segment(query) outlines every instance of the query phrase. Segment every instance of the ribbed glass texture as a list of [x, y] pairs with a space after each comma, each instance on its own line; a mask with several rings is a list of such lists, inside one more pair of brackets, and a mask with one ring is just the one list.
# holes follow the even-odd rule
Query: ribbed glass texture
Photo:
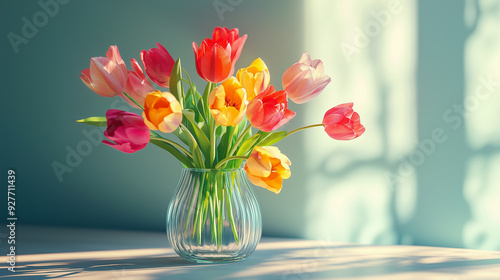
[[186, 169], [182, 170], [181, 176], [176, 190], [170, 202], [167, 213], [167, 234], [170, 244], [179, 255], [187, 260], [195, 262], [226, 262], [243, 260], [254, 251], [261, 237], [261, 227], [262, 223], [260, 209], [256, 196], [246, 176], [244, 169], [222, 170], [200, 169]]

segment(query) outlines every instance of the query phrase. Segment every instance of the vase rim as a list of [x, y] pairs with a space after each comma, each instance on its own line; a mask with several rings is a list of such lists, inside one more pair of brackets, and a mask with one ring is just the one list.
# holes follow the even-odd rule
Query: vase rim
[[211, 172], [215, 171], [220, 172], [229, 172], [240, 171], [244, 171], [244, 169], [243, 167], [228, 169], [227, 168], [223, 169], [207, 168], [187, 168], [183, 167], [182, 169], [184, 170], [198, 172]]

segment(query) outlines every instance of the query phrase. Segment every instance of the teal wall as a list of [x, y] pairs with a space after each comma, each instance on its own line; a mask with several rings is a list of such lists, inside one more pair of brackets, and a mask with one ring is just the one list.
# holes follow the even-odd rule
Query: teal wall
[[[282, 72], [308, 50], [314, 58], [324, 59], [326, 71], [334, 80], [319, 98], [304, 105], [289, 105], [298, 115], [286, 128], [319, 122], [327, 108], [353, 100], [368, 131], [360, 138], [351, 142], [335, 142], [318, 129], [281, 142], [278, 147], [292, 159], [292, 176], [278, 195], [256, 187], [263, 214], [263, 235], [313, 238], [379, 244], [411, 244], [462, 247], [500, 250], [500, 193], [495, 170], [499, 170], [500, 128], [489, 124], [498, 119], [499, 99], [494, 95], [479, 100], [478, 106], [469, 105], [482, 78], [500, 80], [499, 15], [499, 3], [467, 1], [401, 1], [401, 11], [391, 15], [391, 21], [347, 59], [343, 43], [355, 45], [357, 27], [363, 28], [390, 5], [391, 1], [228, 1], [73, 1], [40, 0], [41, 3], [57, 3], [58, 9], [45, 18], [38, 1], [2, 0], [0, 4], [1, 133], [0, 142], [0, 173], [14, 168], [17, 176], [17, 212], [19, 223], [30, 224], [137, 229], [163, 231], [165, 227], [165, 210], [179, 178], [180, 164], [172, 157], [152, 145], [133, 155], [118, 152], [96, 141], [102, 130], [76, 123], [77, 118], [104, 114], [108, 108], [128, 108], [120, 98], [103, 98], [90, 91], [77, 77], [93, 56], [103, 56], [110, 45], [117, 45], [127, 65], [132, 57], [138, 59], [140, 50], [154, 48], [156, 42], [163, 44], [174, 57], [181, 57], [185, 68], [196, 76], [191, 44], [208, 37], [215, 26], [239, 27], [241, 33], [249, 35], [237, 67], [247, 66], [258, 56], [265, 61], [271, 72], [271, 83], [280, 89]], [[435, 145], [422, 162], [414, 161], [435, 129], [440, 129], [447, 139]], [[25, 30], [29, 38], [15, 48], [9, 40], [9, 32], [23, 36], [24, 19], [33, 22], [39, 20], [38, 30]], [[67, 172], [58, 177], [53, 164], [67, 166]], [[454, 111], [455, 104], [465, 106], [467, 114], [462, 116]], [[1, 224], [5, 219], [5, 199], [0, 199]], [[498, 95], [500, 88], [494, 81], [491, 89]], [[85, 155], [75, 156], [78, 150]]]

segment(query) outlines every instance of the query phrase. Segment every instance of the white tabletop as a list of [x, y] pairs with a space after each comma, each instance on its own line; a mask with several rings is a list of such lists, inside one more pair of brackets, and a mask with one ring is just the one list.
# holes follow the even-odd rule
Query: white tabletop
[[246, 260], [241, 262], [218, 264], [196, 264], [185, 261], [176, 255], [168, 245], [165, 234], [154, 232], [148, 232], [24, 226], [16, 228], [16, 272], [7, 271], [6, 255], [7, 247], [5, 235], [1, 238], [0, 279], [107, 279], [258, 279], [385, 279], [425, 279], [454, 280], [475, 279], [500, 279], [500, 252], [447, 248], [412, 246], [379, 246], [291, 239], [263, 238], [254, 253]]

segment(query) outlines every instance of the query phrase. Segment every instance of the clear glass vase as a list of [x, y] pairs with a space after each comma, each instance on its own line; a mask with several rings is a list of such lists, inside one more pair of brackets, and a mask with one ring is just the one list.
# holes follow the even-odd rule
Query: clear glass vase
[[182, 172], [177, 188], [169, 204], [166, 221], [167, 227], [167, 235], [170, 243], [178, 255], [189, 261], [204, 263], [237, 261], [245, 259], [254, 251], [261, 237], [261, 227], [262, 223], [260, 209], [256, 196], [246, 176], [244, 169], [219, 170], [205, 169], [194, 169], [184, 168]]

